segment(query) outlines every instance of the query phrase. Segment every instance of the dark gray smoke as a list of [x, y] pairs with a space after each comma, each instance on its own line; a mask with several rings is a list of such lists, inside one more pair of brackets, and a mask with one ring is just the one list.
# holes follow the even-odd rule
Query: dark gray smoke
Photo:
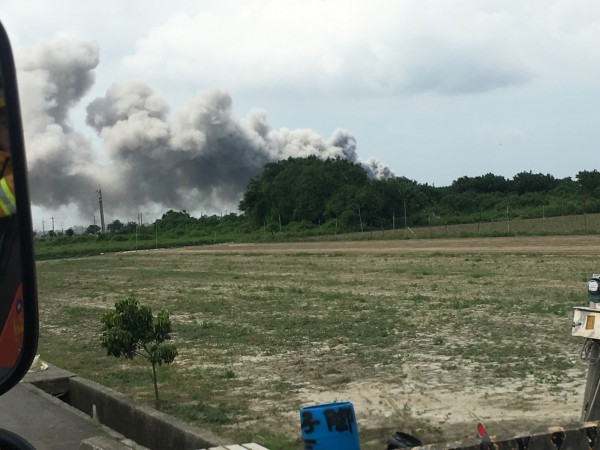
[[66, 120], [70, 109], [78, 103], [94, 84], [95, 75], [93, 70], [97, 67], [99, 60], [97, 44], [91, 41], [81, 42], [63, 38], [59, 38], [37, 49], [24, 52], [20, 61], [20, 67], [28, 76], [28, 81], [34, 81], [43, 98], [33, 99], [29, 96], [30, 101], [43, 101], [42, 108], [44, 113], [52, 118], [54, 122], [62, 127], [67, 127]]
[[[208, 90], [200, 93], [176, 114], [170, 114], [168, 102], [141, 80], [113, 84], [103, 97], [97, 98], [87, 106], [86, 123], [99, 134], [104, 152], [93, 151], [90, 142], [68, 125], [69, 111], [78, 104], [94, 82], [94, 71], [98, 64], [98, 49], [94, 43], [57, 40], [36, 51], [30, 51], [24, 56], [20, 65], [20, 76], [23, 81], [24, 119], [30, 155], [30, 180], [34, 205], [52, 208], [69, 205], [79, 208], [80, 214], [88, 214], [96, 208], [95, 192], [100, 186], [113, 217], [131, 217], [131, 211], [139, 211], [150, 204], [165, 209], [217, 211], [224, 209], [235, 210], [249, 180], [260, 172], [265, 164], [287, 158], [315, 155], [321, 158], [337, 157], [358, 163], [355, 138], [345, 130], [336, 130], [328, 140], [309, 130], [271, 129], [263, 110], [251, 110], [243, 120], [233, 115], [231, 95], [219, 90]], [[392, 176], [391, 171], [376, 160], [370, 160], [362, 164], [371, 176], [381, 178]]]
[[19, 54], [19, 80], [24, 127], [27, 142], [32, 200], [34, 204], [54, 209], [66, 205], [74, 205], [83, 213], [94, 212], [95, 204], [88, 201], [98, 187], [98, 181], [94, 175], [94, 163], [96, 156], [88, 140], [81, 133], [75, 132], [68, 123], [69, 112], [91, 88], [94, 82], [94, 71], [99, 61], [97, 45], [93, 42], [75, 42], [65, 38], [55, 40], [35, 50], [27, 50]]

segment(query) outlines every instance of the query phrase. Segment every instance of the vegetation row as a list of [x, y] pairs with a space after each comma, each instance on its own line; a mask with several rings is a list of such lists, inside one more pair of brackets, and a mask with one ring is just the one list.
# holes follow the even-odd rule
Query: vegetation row
[[[600, 171], [581, 171], [573, 177], [558, 179], [548, 174], [518, 173], [511, 179], [489, 173], [483, 176], [458, 178], [449, 186], [437, 187], [400, 177], [379, 180], [370, 178], [360, 166], [341, 159], [321, 160], [315, 157], [289, 159], [266, 165], [261, 173], [250, 181], [239, 205], [240, 213], [195, 217], [185, 211], [167, 211], [161, 218], [150, 224], [115, 220], [107, 225], [106, 233], [101, 233], [97, 225], [88, 226], [85, 235], [76, 235], [71, 228], [63, 233], [50, 232], [36, 240], [37, 255], [42, 258], [125, 250], [186, 245], [201, 245], [222, 242], [293, 240], [315, 236], [340, 236], [352, 233], [384, 235], [388, 231], [388, 237], [436, 237], [446, 235], [491, 235], [525, 233], [532, 234], [598, 232], [591, 222], [592, 214], [600, 213]], [[538, 224], [518, 230], [514, 223], [538, 218]], [[562, 223], [552, 225], [552, 218], [562, 218]], [[412, 230], [420, 227], [426, 229], [418, 234]], [[568, 216], [582, 216], [578, 219], [564, 220]], [[464, 224], [478, 225], [464, 230]]]

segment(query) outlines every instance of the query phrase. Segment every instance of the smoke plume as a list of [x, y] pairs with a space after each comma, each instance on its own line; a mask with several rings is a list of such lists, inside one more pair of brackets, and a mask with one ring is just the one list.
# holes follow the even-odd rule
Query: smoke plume
[[[235, 210], [249, 180], [260, 172], [265, 164], [287, 158], [314, 155], [323, 159], [333, 157], [359, 163], [356, 139], [346, 130], [337, 130], [327, 139], [308, 129], [271, 129], [264, 110], [251, 110], [244, 119], [236, 117], [232, 110], [232, 98], [227, 92], [211, 89], [198, 93], [181, 111], [172, 113], [167, 102], [159, 93], [142, 81], [129, 81], [112, 84], [103, 96], [92, 101], [86, 107], [86, 122], [100, 137], [103, 149], [96, 149], [88, 139], [69, 125], [69, 113], [79, 105], [94, 83], [94, 72], [99, 63], [99, 49], [93, 42], [72, 41], [63, 38], [55, 40], [41, 48], [24, 52], [18, 62], [33, 204], [46, 208], [73, 207], [82, 215], [91, 215], [96, 208], [96, 191], [101, 187], [110, 218], [127, 217], [150, 206], [168, 209], [195, 211]], [[393, 176], [392, 172], [377, 160], [370, 159], [362, 164], [369, 175], [378, 179]]]

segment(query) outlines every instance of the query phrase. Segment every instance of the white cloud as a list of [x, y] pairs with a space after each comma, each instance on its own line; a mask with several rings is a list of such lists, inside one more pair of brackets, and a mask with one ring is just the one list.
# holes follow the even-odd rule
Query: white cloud
[[[150, 139], [181, 150], [176, 156], [186, 159], [193, 148], [203, 147], [228, 150], [233, 146], [209, 146], [215, 136], [193, 123], [206, 111], [217, 115], [219, 105], [191, 99], [200, 91], [213, 92], [212, 87], [231, 94], [231, 120], [227, 120], [252, 148], [265, 148], [268, 154], [303, 148], [326, 149], [375, 157], [391, 167], [396, 174], [440, 186], [467, 173], [473, 175], [496, 171], [507, 177], [524, 170], [548, 172], [563, 177], [585, 169], [580, 161], [593, 160], [600, 135], [597, 119], [600, 67], [600, 2], [592, 0], [373, 0], [176, 0], [151, 5], [141, 0], [105, 0], [102, 7], [78, 0], [2, 0], [2, 18], [16, 47], [45, 44], [58, 34], [74, 36], [87, 44], [44, 58], [44, 50], [34, 58], [44, 65], [20, 75], [24, 117], [30, 143], [35, 130], [36, 145], [30, 148], [30, 165], [46, 182], [38, 192], [50, 195], [57, 182], [45, 160], [65, 156], [70, 172], [95, 169], [89, 162], [96, 154], [97, 164], [108, 165], [110, 158], [124, 150], [116, 133], [107, 133], [110, 151], [100, 154], [101, 140], [86, 125], [85, 107], [96, 98], [113, 98], [111, 89], [120, 89], [108, 113], [88, 117], [95, 127], [105, 127], [103, 121], [126, 120], [130, 126], [122, 136], [128, 147], [138, 141], [147, 123], [163, 120]], [[64, 57], [79, 61], [74, 79], [62, 78], [59, 61]], [[143, 80], [152, 95], [147, 95], [122, 82], [130, 79]], [[328, 136], [338, 128], [348, 130], [349, 140], [338, 134], [318, 141], [313, 135]], [[496, 159], [483, 149], [504, 142]], [[73, 104], [91, 83], [94, 73], [96, 81], [77, 104]], [[16, 51], [20, 68], [26, 63], [22, 52]], [[253, 106], [269, 111], [269, 122], [264, 113], [252, 110]], [[369, 165], [373, 172], [381, 172], [377, 163]], [[56, 206], [61, 197], [46, 199]], [[71, 91], [63, 89], [67, 84], [79, 87]], [[222, 154], [223, 158], [241, 158], [237, 155]], [[504, 157], [510, 149], [514, 158]], [[215, 169], [206, 175], [221, 174]]]
[[478, 128], [475, 133], [477, 135], [486, 138], [492, 138], [499, 142], [503, 142], [521, 139], [526, 137], [526, 133], [518, 127], [512, 126], [499, 125], [489, 124], [485, 124]]
[[239, 87], [249, 89], [295, 89], [299, 91], [391, 94], [406, 91], [434, 91], [447, 94], [482, 91], [529, 82], [535, 74], [535, 61], [529, 53], [531, 49], [518, 20], [506, 11], [486, 11], [481, 1], [450, 2], [437, 0], [376, 0], [366, 3], [355, 0], [291, 0], [284, 2], [273, 0], [258, 0], [224, 12], [205, 12], [195, 15], [178, 14], [140, 40], [133, 55], [126, 61], [129, 70], [154, 74], [159, 77], [168, 77], [172, 74], [210, 86]]
[[[102, 142], [102, 152], [98, 155], [91, 142], [70, 126], [70, 114], [81, 102], [93, 85], [98, 64], [98, 48], [93, 42], [62, 38], [48, 42], [40, 48], [23, 50], [19, 72], [23, 85], [23, 112], [26, 141], [29, 148], [30, 178], [33, 204], [57, 209], [70, 204], [84, 216], [90, 216], [96, 204], [90, 201], [90, 195], [101, 186], [106, 196], [111, 197], [113, 210], [125, 213], [133, 208], [161, 204], [166, 208], [190, 208], [185, 205], [216, 209], [225, 204], [231, 209], [236, 206], [250, 179], [259, 173], [265, 164], [287, 158], [314, 155], [320, 158], [336, 157], [358, 162], [355, 136], [343, 130], [337, 130], [327, 139], [309, 129], [271, 129], [264, 111], [252, 110], [244, 120], [234, 115], [232, 98], [226, 91], [214, 89], [201, 92], [170, 119], [169, 104], [159, 93], [142, 81], [125, 81], [111, 85], [104, 95], [87, 104], [87, 124], [97, 132]], [[377, 160], [370, 159], [365, 167], [372, 176], [392, 176], [391, 170]]]

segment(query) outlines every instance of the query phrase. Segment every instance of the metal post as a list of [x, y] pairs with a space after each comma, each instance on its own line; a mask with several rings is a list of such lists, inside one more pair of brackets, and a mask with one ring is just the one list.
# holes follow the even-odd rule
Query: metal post
[[582, 421], [591, 421], [600, 420], [600, 347], [600, 343], [595, 340], [588, 340], [585, 345], [590, 345], [589, 352], [587, 352], [589, 359], [589, 365], [582, 412]]
[[[581, 352], [582, 358], [589, 361], [582, 413], [582, 421], [596, 420], [600, 420], [600, 340], [594, 338], [598, 336], [594, 333], [586, 339], [584, 346]], [[590, 301], [588, 310], [592, 316], [587, 318], [592, 320], [592, 328], [594, 328], [594, 320], [597, 313], [593, 311], [600, 311], [598, 300], [598, 293], [593, 286], [597, 284], [599, 274], [593, 274], [588, 284], [588, 298]], [[586, 320], [586, 329], [589, 329], [588, 324]], [[578, 325], [573, 321], [574, 327]], [[593, 285], [591, 280], [594, 280]]]
[[105, 223], [104, 218], [103, 205], [101, 189], [97, 190], [99, 191], [95, 191], [99, 194], [99, 205], [101, 224], [101, 232], [104, 233], [105, 231]]
[[432, 213], [428, 214], [429, 230], [429, 236], [431, 239], [432, 233], [431, 216], [433, 214], [430, 214]]
[[360, 206], [358, 206], [359, 222], [360, 220], [361, 234], [364, 231], [363, 228], [362, 218]]
[[404, 210], [404, 219], [405, 237], [407, 234], [407, 213], [406, 204], [406, 200], [405, 198], [403, 202]]

